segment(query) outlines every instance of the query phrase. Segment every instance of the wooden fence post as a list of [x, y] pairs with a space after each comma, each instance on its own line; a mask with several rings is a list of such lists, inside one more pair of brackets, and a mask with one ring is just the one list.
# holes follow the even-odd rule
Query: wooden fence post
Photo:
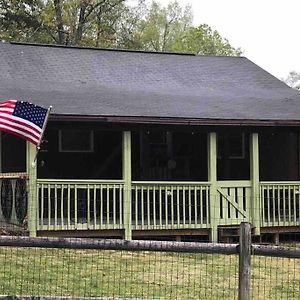
[[240, 241], [239, 252], [239, 283], [238, 300], [250, 300], [250, 292], [251, 270], [251, 227], [250, 223], [240, 223], [240, 236], [239, 243]]

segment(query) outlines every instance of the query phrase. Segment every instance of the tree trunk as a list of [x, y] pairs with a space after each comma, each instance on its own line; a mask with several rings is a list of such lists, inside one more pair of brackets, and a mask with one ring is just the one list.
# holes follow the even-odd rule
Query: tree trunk
[[85, 22], [85, 16], [87, 5], [86, 1], [82, 1], [80, 5], [80, 9], [79, 16], [78, 24], [76, 29], [75, 40], [75, 45], [78, 45], [80, 42], [82, 38], [83, 31], [83, 27]]
[[64, 44], [64, 29], [62, 17], [61, 0], [54, 0], [55, 14], [57, 26], [58, 38], [58, 43], [60, 44]]

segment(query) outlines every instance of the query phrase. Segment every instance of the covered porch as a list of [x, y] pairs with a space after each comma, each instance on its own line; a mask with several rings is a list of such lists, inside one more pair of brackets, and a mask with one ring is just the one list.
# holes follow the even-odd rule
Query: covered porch
[[256, 236], [266, 228], [293, 229], [300, 223], [299, 131], [286, 129], [280, 131], [245, 128], [198, 128], [166, 127], [128, 128], [124, 131], [117, 126], [108, 128], [94, 124], [87, 124], [74, 126], [51, 123], [46, 133], [44, 145], [39, 155], [36, 167], [32, 165], [35, 155], [35, 147], [3, 132], [1, 139], [1, 169], [2, 173], [0, 218], [2, 224], [11, 224], [27, 229], [30, 235], [105, 236], [121, 237], [128, 239], [150, 236], [208, 236], [211, 241], [218, 240], [218, 228], [237, 225], [243, 221], [249, 221], [253, 226]]

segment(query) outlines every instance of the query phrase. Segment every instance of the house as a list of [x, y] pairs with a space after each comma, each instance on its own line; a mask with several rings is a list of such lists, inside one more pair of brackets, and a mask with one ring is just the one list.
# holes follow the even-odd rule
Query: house
[[210, 240], [215, 241], [231, 234], [239, 223], [245, 221], [251, 222], [254, 235], [259, 236], [289, 232], [299, 232], [300, 218], [300, 94], [244, 57], [223, 57], [137, 51], [87, 48], [1, 42], [0, 47], [0, 101], [11, 99], [25, 100], [44, 107], [53, 106], [41, 150], [34, 166], [35, 146], [3, 131], [1, 137], [1, 196], [0, 219], [2, 223], [26, 225], [31, 236], [103, 236], [127, 238], [168, 237], [179, 238], [208, 236]]

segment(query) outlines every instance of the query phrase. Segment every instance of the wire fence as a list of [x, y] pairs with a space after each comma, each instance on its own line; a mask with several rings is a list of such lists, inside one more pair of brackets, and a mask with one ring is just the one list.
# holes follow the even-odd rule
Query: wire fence
[[117, 299], [294, 299], [300, 299], [300, 249], [295, 243], [293, 247], [281, 246], [252, 245], [250, 298], [240, 298], [239, 290], [241, 255], [241, 244], [229, 244], [152, 241], [136, 241], [66, 238], [38, 238], [3, 236], [0, 239], [0, 295], [14, 297], [78, 298]]
[[[12, 179], [6, 178], [1, 182], [0, 213], [0, 294], [4, 297], [23, 297], [123, 299], [300, 299], [300, 231], [299, 227], [300, 213], [299, 183], [280, 185], [265, 183], [261, 184], [260, 197], [255, 200], [259, 207], [250, 206], [251, 183], [247, 181], [233, 185], [223, 182], [219, 187], [217, 196], [211, 198], [208, 183], [147, 183], [135, 182], [132, 189], [132, 202], [125, 211], [124, 190], [123, 182], [68, 180], [61, 182], [50, 180], [39, 180], [37, 208], [29, 210], [25, 177]], [[238, 225], [242, 221], [253, 223], [259, 215], [259, 233], [253, 231], [254, 241], [249, 269], [250, 278], [240, 278], [244, 271], [247, 276], [248, 270], [241, 271], [240, 231]], [[120, 239], [100, 240], [99, 235], [122, 238], [126, 237], [126, 231], [135, 239], [157, 239], [162, 241], [125, 241]], [[73, 238], [28, 238], [27, 234], [34, 235], [89, 236], [89, 239]], [[245, 280], [244, 288], [249, 282], [250, 292], [246, 298], [241, 298], [241, 280]], [[209, 244], [201, 242], [220, 240], [222, 244], [213, 243]], [[271, 243], [281, 246], [264, 245]], [[173, 240], [186, 241], [180, 243]]]

